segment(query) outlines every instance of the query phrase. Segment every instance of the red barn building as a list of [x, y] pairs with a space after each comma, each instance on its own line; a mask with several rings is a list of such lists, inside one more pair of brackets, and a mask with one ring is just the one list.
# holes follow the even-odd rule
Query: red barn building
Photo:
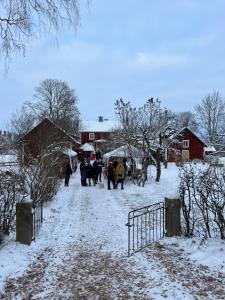
[[186, 127], [174, 136], [172, 138], [169, 147], [168, 154], [168, 160], [169, 162], [182, 161], [186, 161], [198, 159], [202, 160], [204, 157], [204, 147], [206, 147], [206, 144], [193, 132], [188, 128]]
[[27, 163], [29, 161], [29, 157], [32, 158], [36, 158], [40, 154], [42, 150], [49, 146], [53, 144], [57, 144], [62, 148], [69, 148], [75, 151], [78, 150], [81, 145], [81, 143], [61, 128], [48, 119], [46, 118], [25, 135], [23, 137], [20, 141], [21, 145], [21, 151], [22, 157], [21, 158], [23, 163]]

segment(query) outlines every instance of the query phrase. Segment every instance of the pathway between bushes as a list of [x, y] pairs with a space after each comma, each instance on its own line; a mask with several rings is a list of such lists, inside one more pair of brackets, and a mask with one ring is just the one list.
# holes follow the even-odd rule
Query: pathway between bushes
[[174, 247], [156, 243], [144, 251], [129, 258], [127, 256], [127, 229], [125, 225], [127, 217], [127, 208], [121, 204], [123, 199], [129, 200], [129, 192], [125, 190], [108, 191], [100, 185], [93, 187], [80, 187], [78, 174], [72, 176], [69, 188], [62, 187], [54, 201], [45, 207], [44, 222], [34, 247], [39, 250], [33, 261], [22, 274], [7, 278], [4, 289], [0, 294], [0, 299], [117, 299], [207, 299], [225, 299], [225, 274], [219, 271], [213, 273], [206, 267], [195, 264], [185, 257], [184, 253]]

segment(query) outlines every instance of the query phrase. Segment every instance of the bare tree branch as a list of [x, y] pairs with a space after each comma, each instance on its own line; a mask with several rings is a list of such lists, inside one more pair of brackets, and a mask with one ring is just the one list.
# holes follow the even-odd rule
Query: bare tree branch
[[72, 26], [75, 30], [80, 23], [80, 0], [0, 0], [0, 53], [2, 57], [9, 58], [12, 52], [17, 51], [24, 53], [26, 48], [26, 44], [29, 43], [29, 40], [40, 34], [43, 28], [43, 32], [56, 32], [66, 25]]

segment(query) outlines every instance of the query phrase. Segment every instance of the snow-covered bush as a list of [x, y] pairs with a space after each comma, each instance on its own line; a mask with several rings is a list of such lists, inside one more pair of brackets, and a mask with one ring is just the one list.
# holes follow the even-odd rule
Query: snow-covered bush
[[58, 189], [59, 185], [59, 173], [60, 165], [61, 161], [57, 151], [56, 152], [48, 151], [47, 150], [37, 157], [37, 158], [29, 160], [29, 164], [21, 166], [20, 172], [22, 173], [25, 180], [26, 187], [29, 193], [29, 195], [33, 202], [34, 207], [38, 202], [45, 202], [51, 200], [56, 193]]
[[191, 165], [180, 167], [180, 174], [179, 172], [180, 182], [179, 192], [182, 203], [183, 220], [182, 225], [182, 231], [184, 235], [189, 237], [195, 235], [199, 235], [205, 238], [215, 236], [220, 236], [221, 239], [225, 239], [225, 170], [220, 168], [209, 166], [199, 168], [196, 166]]
[[0, 243], [2, 240], [4, 235], [7, 235], [14, 229], [15, 225], [16, 207], [16, 203], [22, 201], [26, 196], [26, 192], [24, 189], [24, 182], [23, 178], [19, 175], [13, 172], [1, 172], [0, 175]]
[[34, 206], [41, 202], [50, 201], [57, 191], [59, 186], [59, 162], [61, 162], [60, 156], [58, 154], [59, 152], [56, 148], [55, 151], [50, 147], [44, 150], [38, 158], [32, 159], [29, 160], [29, 164], [21, 165], [18, 173], [8, 171], [0, 173], [0, 243], [4, 235], [8, 235], [15, 227], [16, 213], [16, 203], [25, 200], [26, 197], [32, 200]]

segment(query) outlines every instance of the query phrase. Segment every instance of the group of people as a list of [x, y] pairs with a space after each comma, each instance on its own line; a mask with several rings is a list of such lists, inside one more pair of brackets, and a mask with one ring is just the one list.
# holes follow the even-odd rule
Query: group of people
[[[80, 164], [81, 186], [91, 186], [93, 182], [94, 187], [97, 183], [102, 181], [103, 163], [102, 158], [96, 159], [92, 165], [89, 159], [82, 159]], [[124, 183], [126, 167], [125, 161], [122, 160], [118, 161], [113, 161], [115, 162], [109, 161], [108, 166], [104, 170], [104, 174], [107, 178], [108, 190], [111, 190], [111, 182], [113, 189], [117, 189], [120, 183], [121, 185], [121, 189], [124, 189]], [[65, 180], [65, 186], [69, 186], [70, 175], [72, 175], [72, 170], [69, 159], [65, 161], [61, 169], [60, 174]]]
[[102, 176], [103, 164], [101, 159], [95, 160], [92, 165], [91, 162], [88, 160], [84, 161], [86, 160], [83, 159], [80, 164], [81, 186], [87, 186], [87, 185], [91, 186], [91, 182], [93, 182], [94, 187], [98, 182], [101, 182]]
[[109, 161], [109, 164], [105, 172], [106, 177], [107, 175], [108, 185], [108, 190], [111, 190], [111, 185], [110, 187], [111, 181], [113, 185], [113, 189], [114, 189], [118, 188], [119, 182], [121, 185], [121, 189], [125, 189], [124, 188], [125, 168], [124, 163], [121, 159], [121, 161], [113, 161], [115, 162]]

